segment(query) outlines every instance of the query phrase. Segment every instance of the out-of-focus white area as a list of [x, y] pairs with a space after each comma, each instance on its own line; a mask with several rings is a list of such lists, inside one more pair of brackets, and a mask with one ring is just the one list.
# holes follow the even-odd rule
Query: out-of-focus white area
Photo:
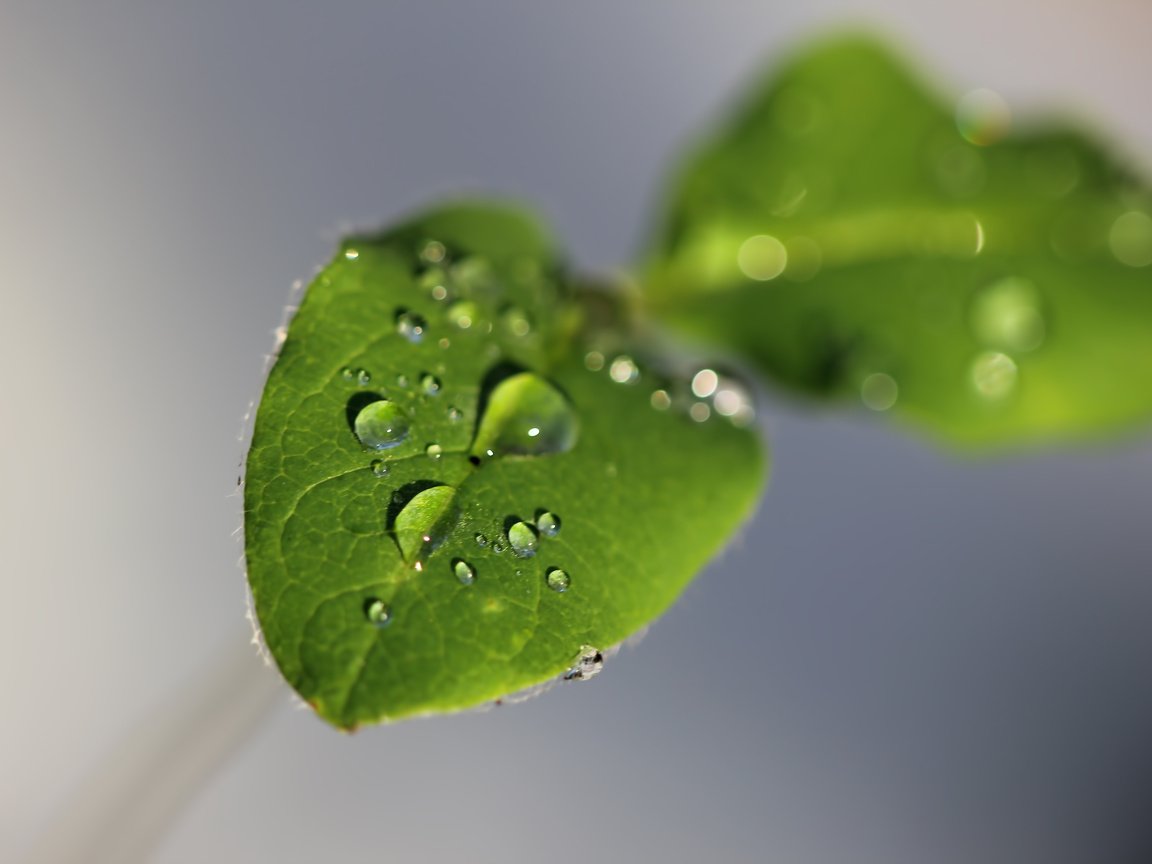
[[[0, 860], [13, 861], [40, 833], [68, 831], [57, 809], [135, 725], [189, 681], [222, 644], [248, 638], [233, 491], [241, 448], [236, 438], [291, 284], [325, 259], [342, 224], [378, 224], [447, 193], [490, 189], [539, 204], [583, 265], [604, 267], [628, 260], [668, 160], [773, 55], [826, 26], [862, 23], [889, 34], [952, 92], [994, 88], [1020, 116], [1055, 107], [1101, 122], [1119, 152], [1152, 166], [1152, 114], [1147, 110], [1152, 6], [1140, 0], [1055, 2], [665, 2], [250, 2], [143, 3], [6, 0], [0, 6], [0, 502]], [[636, 649], [624, 650], [592, 684], [565, 686], [523, 706], [338, 735], [285, 698], [269, 722], [195, 797], [155, 854], [161, 864], [315, 860], [780, 862], [784, 864], [1113, 864], [1152, 854], [1146, 810], [1152, 786], [1152, 439], [983, 462], [956, 459], [861, 414], [811, 415], [780, 399], [765, 410], [777, 464], [773, 485], [754, 524]]]

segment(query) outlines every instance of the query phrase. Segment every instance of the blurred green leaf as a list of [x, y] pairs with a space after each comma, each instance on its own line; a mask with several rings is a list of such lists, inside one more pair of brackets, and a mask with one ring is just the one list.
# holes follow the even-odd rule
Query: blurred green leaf
[[843, 38], [817, 45], [758, 86], [730, 120], [691, 155], [678, 178], [643, 277], [652, 313], [698, 340], [742, 352], [776, 380], [806, 393], [859, 399], [873, 409], [899, 412], [958, 442], [977, 444], [1081, 436], [1146, 418], [1152, 410], [1152, 230], [1149, 193], [1085, 137], [1057, 128], [1007, 137], [1009, 112], [1001, 97], [987, 90], [966, 94], [953, 109], [921, 87], [884, 49], [865, 39]]
[[245, 530], [250, 587], [266, 644], [287, 680], [325, 719], [342, 728], [417, 714], [466, 708], [558, 677], [586, 678], [599, 668], [598, 651], [613, 646], [661, 614], [749, 512], [763, 484], [763, 462], [755, 435], [740, 427], [740, 400], [717, 384], [708, 420], [682, 374], [658, 380], [659, 364], [635, 364], [605, 313], [613, 304], [570, 289], [550, 241], [527, 214], [501, 206], [478, 204], [440, 209], [380, 235], [351, 238], [312, 284], [290, 326], [260, 403], [246, 469]]

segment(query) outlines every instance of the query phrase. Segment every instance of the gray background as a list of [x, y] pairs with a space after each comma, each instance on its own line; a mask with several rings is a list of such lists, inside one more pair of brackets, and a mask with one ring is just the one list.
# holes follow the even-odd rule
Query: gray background
[[[0, 789], [0, 861], [72, 826], [60, 810], [113, 752], [130, 753], [138, 729], [226, 645], [247, 639], [234, 486], [242, 413], [260, 389], [262, 362], [292, 283], [326, 258], [342, 225], [379, 223], [448, 192], [494, 189], [538, 204], [586, 267], [627, 261], [666, 161], [766, 58], [825, 25], [864, 22], [896, 37], [952, 91], [993, 86], [1023, 112], [1061, 105], [1111, 128], [1121, 154], [1151, 165], [1152, 5], [1140, 1], [994, 2], [632, 2], [174, 2], [0, 0]], [[619, 654], [595, 683], [566, 686], [522, 706], [337, 735], [281, 694], [266, 721], [189, 802], [154, 853], [162, 864], [226, 861], [408, 860], [413, 861], [770, 861], [785, 864], [1125, 862], [1152, 858], [1147, 805], [1152, 792], [1152, 494], [1149, 438], [975, 463], [954, 457], [859, 412], [820, 414], [770, 395], [762, 410], [777, 464], [757, 518], [638, 647]]]

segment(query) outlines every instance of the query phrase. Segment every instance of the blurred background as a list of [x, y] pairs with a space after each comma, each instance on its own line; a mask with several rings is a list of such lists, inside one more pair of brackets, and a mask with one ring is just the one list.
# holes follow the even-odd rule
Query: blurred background
[[[1141, 0], [970, 0], [966, 4], [635, 0], [423, 2], [0, 0], [0, 743], [0, 861], [19, 861], [43, 835], [67, 835], [86, 805], [157, 729], [191, 716], [228, 717], [230, 696], [204, 700], [202, 676], [229, 645], [240, 659], [242, 693], [270, 680], [249, 650], [235, 486], [242, 416], [261, 388], [263, 364], [292, 284], [326, 259], [343, 227], [379, 224], [448, 193], [495, 190], [539, 205], [583, 267], [607, 268], [630, 260], [668, 162], [766, 61], [830, 26], [863, 25], [888, 36], [952, 94], [987, 86], [1006, 96], [1018, 116], [1059, 108], [1108, 130], [1121, 158], [1152, 167], [1151, 5]], [[773, 481], [756, 519], [638, 647], [624, 649], [594, 683], [564, 686], [523, 705], [338, 735], [278, 691], [266, 716], [177, 813], [151, 853], [156, 862], [310, 862], [350, 857], [433, 862], [721, 861], [790, 864], [1119, 864], [1152, 860], [1152, 534], [1152, 429], [1106, 445], [970, 461], [859, 412], [817, 412], [769, 393], [761, 411], [776, 459]]]

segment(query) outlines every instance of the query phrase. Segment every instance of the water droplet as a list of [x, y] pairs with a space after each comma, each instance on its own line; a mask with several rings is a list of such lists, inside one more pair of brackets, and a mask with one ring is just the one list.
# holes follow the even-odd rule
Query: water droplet
[[507, 547], [504, 541], [500, 538], [497, 538], [492, 541], [491, 546], [492, 551], [496, 554], [500, 554], [504, 552]]
[[716, 390], [719, 383], [719, 377], [716, 372], [710, 369], [702, 369], [694, 375], [691, 384], [691, 389], [694, 395], [700, 398], [706, 398], [712, 395]]
[[407, 414], [392, 401], [381, 399], [368, 404], [361, 409], [354, 420], [354, 433], [363, 446], [373, 449], [388, 449], [397, 446], [405, 441], [408, 435], [410, 423]]
[[410, 342], [417, 343], [422, 342], [427, 326], [427, 322], [422, 316], [409, 310], [401, 309], [396, 313], [395, 322], [397, 331]]
[[424, 373], [421, 378], [421, 388], [426, 395], [437, 395], [441, 389], [441, 381], [435, 376], [429, 373]]
[[343, 380], [351, 381], [355, 380], [359, 371], [351, 367], [344, 367], [341, 371], [341, 376], [345, 379]]
[[482, 533], [476, 533], [474, 538], [477, 545], [481, 547], [485, 547], [488, 545], [489, 541], [486, 535]]
[[452, 563], [452, 569], [458, 581], [464, 585], [469, 585], [473, 583], [475, 579], [475, 570], [469, 563], [462, 559], [456, 558]]
[[390, 607], [382, 600], [375, 598], [369, 598], [364, 604], [364, 613], [367, 620], [377, 628], [383, 628], [388, 626], [392, 620], [392, 613]]
[[554, 567], [548, 569], [546, 573], [546, 584], [548, 588], [558, 593], [563, 593], [569, 589], [571, 581], [569, 576], [564, 570]]
[[447, 416], [450, 422], [459, 422], [463, 417], [463, 412], [458, 408], [454, 406], [450, 406], [447, 411]]
[[370, 466], [373, 474], [378, 477], [384, 477], [389, 473], [390, 467], [386, 461], [377, 459], [372, 461]]
[[603, 368], [605, 361], [604, 354], [598, 351], [590, 351], [585, 355], [584, 362], [586, 368], [590, 371], [599, 371]]
[[604, 660], [602, 652], [593, 646], [583, 645], [574, 660], [573, 664], [563, 676], [565, 680], [588, 680], [601, 672], [604, 665]]
[[418, 563], [438, 547], [446, 538], [456, 523], [458, 512], [455, 500], [456, 490], [452, 486], [440, 485], [426, 488], [411, 497], [398, 512], [392, 526], [392, 531], [405, 561]]
[[429, 240], [424, 245], [420, 252], [421, 259], [426, 262], [435, 264], [444, 261], [446, 254], [446, 249], [443, 243], [436, 240]]
[[667, 391], [663, 389], [655, 390], [651, 395], [650, 400], [652, 407], [662, 411], [668, 410], [671, 406], [672, 402], [671, 398]]
[[750, 391], [736, 379], [722, 376], [712, 400], [713, 407], [716, 413], [729, 419], [735, 426], [744, 427], [752, 423], [755, 418], [755, 406]]
[[475, 456], [512, 455], [536, 456], [566, 452], [574, 447], [578, 438], [578, 421], [566, 397], [550, 383], [534, 373], [522, 372], [504, 379], [495, 386], [488, 398], [471, 450]]
[[1016, 386], [1018, 374], [1016, 363], [1006, 354], [991, 351], [979, 354], [974, 359], [970, 368], [970, 380], [978, 395], [990, 401], [999, 400], [1009, 395]]
[[968, 141], [979, 146], [987, 146], [1002, 138], [1007, 133], [1011, 120], [1011, 113], [1005, 100], [997, 92], [982, 88], [968, 92], [957, 103], [955, 119], [960, 134]]
[[618, 383], [629, 384], [636, 382], [639, 377], [639, 370], [632, 358], [626, 355], [620, 355], [613, 360], [609, 368], [609, 375], [612, 380]]
[[438, 459], [443, 455], [443, 447], [437, 443], [429, 443], [425, 450], [426, 455], [433, 459]]
[[544, 511], [537, 517], [536, 524], [537, 529], [540, 535], [544, 537], [551, 538], [555, 537], [559, 534], [561, 527], [561, 520], [557, 515], [549, 511]]
[[788, 257], [787, 249], [777, 238], [765, 234], [750, 236], [741, 245], [737, 253], [737, 266], [749, 278], [758, 281], [770, 281], [783, 273], [787, 265]]
[[860, 391], [861, 399], [865, 406], [874, 411], [887, 411], [896, 403], [898, 396], [898, 386], [896, 381], [890, 376], [884, 373], [873, 373], [864, 378], [861, 384]]
[[526, 312], [518, 307], [510, 306], [503, 311], [501, 318], [502, 326], [512, 335], [519, 338], [527, 336], [531, 330], [531, 322]]
[[366, 370], [360, 369], [357, 374], [357, 383], [361, 386], [367, 386], [371, 381], [371, 374]]
[[702, 423], [708, 420], [711, 414], [711, 410], [708, 404], [704, 402], [694, 402], [689, 409], [689, 415], [693, 421]]
[[408, 387], [409, 383], [409, 380], [407, 376], [403, 374], [397, 374], [395, 381], [397, 387], [404, 388]]
[[344, 257], [348, 260], [356, 260], [359, 256], [359, 251], [353, 248], [349, 248], [344, 251]]
[[510, 547], [517, 557], [528, 558], [536, 554], [538, 543], [538, 539], [536, 531], [533, 527], [522, 521], [518, 521], [508, 528], [508, 539]]
[[990, 347], [1016, 352], [1028, 352], [1040, 346], [1045, 336], [1045, 322], [1040, 310], [1039, 293], [1032, 282], [1021, 278], [1009, 277], [994, 282], [976, 296], [972, 309], [972, 324], [975, 336], [981, 342]]
[[461, 329], [467, 329], [479, 320], [480, 311], [476, 303], [469, 301], [458, 301], [446, 309], [449, 322]]
[[1152, 263], [1152, 217], [1142, 211], [1128, 211], [1116, 218], [1109, 231], [1109, 246], [1114, 256], [1122, 263], [1131, 267], [1145, 267]]

